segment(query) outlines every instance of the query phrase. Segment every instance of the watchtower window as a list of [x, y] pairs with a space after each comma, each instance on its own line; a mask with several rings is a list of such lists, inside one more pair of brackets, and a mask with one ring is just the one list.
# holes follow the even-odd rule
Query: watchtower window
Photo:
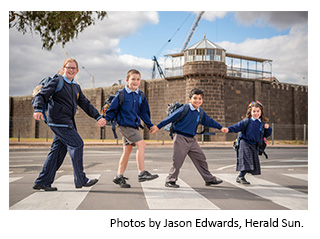
[[215, 59], [214, 54], [215, 56], [215, 50], [213, 49], [207, 49], [206, 60], [209, 61], [214, 61]]

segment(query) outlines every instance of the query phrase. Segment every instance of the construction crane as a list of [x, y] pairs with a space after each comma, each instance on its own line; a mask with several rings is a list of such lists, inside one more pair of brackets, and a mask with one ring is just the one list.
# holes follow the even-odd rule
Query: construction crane
[[[180, 48], [180, 53], [183, 53], [184, 51], [187, 47], [191, 40], [196, 29], [197, 28], [200, 21], [205, 11], [201, 11], [197, 16], [192, 25], [190, 29], [186, 39], [181, 49]], [[152, 75], [152, 79], [155, 79], [156, 72], [155, 71], [156, 66], [159, 72], [160, 76], [160, 77], [165, 78], [165, 76], [162, 70], [160, 65], [159, 64], [157, 59], [154, 55], [152, 60], [154, 61]], [[169, 42], [172, 40], [170, 39], [168, 42]], [[179, 27], [177, 31], [180, 29]]]
[[187, 47], [191, 40], [195, 31], [198, 26], [199, 23], [201, 19], [203, 14], [204, 14], [204, 11], [201, 11], [197, 16], [193, 23], [192, 27], [190, 29], [186, 39], [180, 51], [180, 53], [184, 52], [184, 51]]
[[155, 74], [156, 70], [155, 72], [155, 67], [157, 67], [158, 71], [159, 71], [160, 77], [165, 78], [165, 76], [160, 65], [159, 64], [157, 59], [156, 56], [155, 57], [154, 55], [152, 60], [154, 61], [152, 75], [152, 79], [155, 79]]

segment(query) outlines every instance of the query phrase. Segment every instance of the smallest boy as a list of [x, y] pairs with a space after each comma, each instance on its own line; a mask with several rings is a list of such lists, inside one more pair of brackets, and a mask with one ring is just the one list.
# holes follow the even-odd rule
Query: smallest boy
[[[185, 117], [176, 123], [173, 149], [173, 165], [169, 172], [169, 174], [166, 179], [165, 186], [174, 188], [178, 188], [180, 186], [176, 183], [181, 168], [187, 155], [189, 156], [198, 171], [204, 180], [206, 186], [209, 186], [222, 183], [222, 180], [218, 179], [210, 173], [204, 152], [203, 152], [194, 136], [196, 135], [197, 128], [200, 118], [200, 106], [202, 105], [204, 93], [201, 89], [195, 88], [189, 93], [189, 108]], [[183, 107], [181, 107], [170, 115], [151, 130], [151, 133], [156, 133], [163, 127], [168, 124], [177, 120], [182, 112]], [[204, 112], [203, 116], [200, 123], [205, 126], [220, 129], [223, 127]]]

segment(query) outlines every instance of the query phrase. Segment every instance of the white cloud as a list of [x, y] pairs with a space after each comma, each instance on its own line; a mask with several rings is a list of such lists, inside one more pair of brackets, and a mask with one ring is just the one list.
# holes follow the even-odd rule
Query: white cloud
[[225, 11], [206, 11], [203, 15], [203, 19], [205, 19], [209, 21], [213, 21], [217, 19], [217, 18], [221, 18], [226, 17], [224, 16], [228, 13]]
[[241, 24], [248, 25], [255, 24], [253, 25], [263, 26], [267, 24], [271, 26], [276, 27], [279, 31], [297, 25], [303, 25], [307, 24], [308, 20], [308, 11], [297, 11], [299, 12], [291, 11], [239, 11], [235, 13], [235, 19]]
[[307, 26], [296, 26], [298, 27], [293, 27], [288, 35], [276, 36], [269, 39], [248, 39], [241, 43], [227, 42], [228, 41], [217, 43], [228, 51], [227, 52], [264, 58], [273, 60], [273, 68], [272, 66], [273, 75], [281, 82], [288, 82], [307, 85], [308, 73], [308, 33]]
[[[150, 79], [151, 75], [152, 61], [150, 60], [128, 55], [121, 55], [121, 51], [117, 47], [121, 38], [136, 34], [139, 29], [147, 24], [157, 24], [159, 20], [157, 12], [115, 12], [111, 11], [103, 21], [97, 21], [95, 25], [89, 27], [79, 34], [78, 38], [66, 44], [66, 49], [69, 56], [74, 58], [80, 63], [78, 75], [82, 88], [90, 87], [90, 74], [93, 74], [95, 79], [95, 86], [109, 86], [116, 82], [120, 78], [125, 79], [126, 73], [130, 68], [138, 68], [142, 74], [142, 78]], [[44, 77], [55, 74], [62, 66], [64, 59], [64, 54], [60, 45], [55, 45], [51, 51], [41, 49], [42, 44], [38, 35], [32, 35], [28, 33], [24, 35], [18, 32], [14, 29], [9, 30], [9, 54], [10, 58], [9, 73], [10, 80], [9, 85], [10, 90], [9, 95], [13, 96], [18, 95], [29, 95], [36, 84]]]

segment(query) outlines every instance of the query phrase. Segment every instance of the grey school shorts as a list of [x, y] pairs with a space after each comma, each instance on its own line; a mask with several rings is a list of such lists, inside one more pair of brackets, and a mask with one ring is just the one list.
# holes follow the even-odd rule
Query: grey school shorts
[[118, 125], [118, 127], [123, 136], [123, 144], [124, 146], [128, 145], [132, 145], [135, 146], [135, 143], [141, 141], [142, 139], [142, 137], [138, 129], [133, 128], [131, 127], [127, 127]]

